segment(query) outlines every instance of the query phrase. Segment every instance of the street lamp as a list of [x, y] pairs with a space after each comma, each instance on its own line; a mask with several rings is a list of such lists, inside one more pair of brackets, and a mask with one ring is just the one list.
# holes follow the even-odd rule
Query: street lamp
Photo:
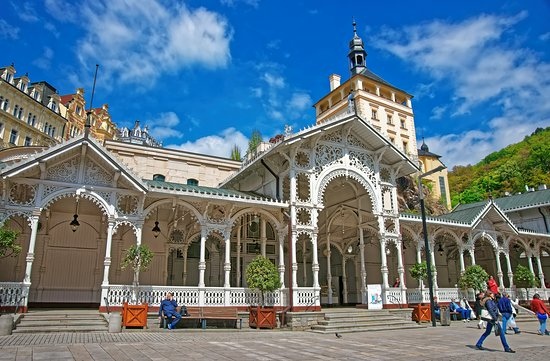
[[425, 208], [423, 191], [422, 186], [422, 178], [445, 169], [447, 168], [445, 166], [441, 165], [425, 173], [419, 175], [418, 180], [418, 188], [419, 192], [421, 213], [424, 238], [425, 255], [426, 259], [427, 270], [428, 284], [430, 300], [430, 306], [432, 325], [434, 327], [436, 327], [434, 296], [433, 283], [431, 267], [431, 254], [430, 250], [427, 230], [426, 215]]

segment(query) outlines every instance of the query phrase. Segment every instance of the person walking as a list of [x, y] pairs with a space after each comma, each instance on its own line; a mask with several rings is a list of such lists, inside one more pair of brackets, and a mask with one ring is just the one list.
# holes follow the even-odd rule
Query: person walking
[[486, 328], [486, 324], [487, 322], [481, 319], [481, 315], [482, 309], [481, 302], [484, 297], [485, 293], [481, 292], [477, 294], [476, 300], [474, 304], [474, 311], [476, 315], [478, 322], [477, 326], [479, 330], [480, 329], [482, 328], [484, 329]]
[[511, 299], [510, 300], [510, 301], [512, 305], [512, 316], [509, 320], [508, 325], [509, 329], [513, 330], [515, 334], [517, 334], [521, 333], [518, 326], [517, 327], [516, 318], [519, 311], [519, 303], [517, 297], [515, 300]]
[[484, 298], [481, 302], [482, 307], [486, 310], [488, 314], [486, 317], [487, 322], [487, 326], [485, 332], [481, 336], [475, 345], [476, 349], [480, 350], [484, 350], [486, 349], [482, 346], [484, 341], [491, 333], [493, 327], [497, 328], [497, 333], [499, 333], [500, 339], [505, 352], [510, 353], [515, 353], [515, 351], [511, 349], [507, 342], [504, 330], [500, 329], [500, 325], [498, 322], [498, 308], [495, 299], [495, 295], [491, 290], [487, 290]]
[[[502, 332], [506, 333], [507, 329], [507, 325], [509, 321], [513, 319], [513, 314], [514, 308], [509, 298], [509, 294], [505, 292], [498, 301], [498, 308], [502, 316]], [[520, 331], [515, 326], [514, 331], [516, 334]]]
[[541, 299], [539, 294], [535, 293], [531, 302], [531, 310], [535, 313], [540, 325], [538, 333], [540, 335], [550, 335], [550, 332], [546, 328], [546, 323], [548, 316], [550, 313]]

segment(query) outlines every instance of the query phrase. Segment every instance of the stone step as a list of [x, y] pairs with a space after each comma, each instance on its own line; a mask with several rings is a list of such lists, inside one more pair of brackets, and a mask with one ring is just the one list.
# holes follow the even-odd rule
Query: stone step
[[21, 315], [13, 332], [18, 333], [65, 332], [103, 332], [108, 331], [108, 323], [104, 317], [96, 310], [78, 310], [72, 309], [70, 310], [33, 310], [27, 313]]

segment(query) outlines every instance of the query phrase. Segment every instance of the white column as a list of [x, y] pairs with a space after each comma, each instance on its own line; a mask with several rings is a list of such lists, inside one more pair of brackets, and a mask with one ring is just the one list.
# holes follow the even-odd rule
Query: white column
[[320, 288], [318, 275], [319, 275], [319, 264], [318, 260], [317, 241], [317, 233], [314, 232], [313, 235], [312, 242], [313, 252], [312, 261], [313, 283], [313, 287], [317, 289], [319, 289]]
[[510, 289], [512, 287], [514, 283], [513, 280], [513, 273], [511, 265], [511, 263], [508, 251], [508, 252], [505, 253], [505, 257], [508, 271], [509, 285]]
[[531, 253], [528, 259], [528, 265], [531, 272], [534, 276], [536, 276], [534, 270], [532, 262], [532, 256], [533, 256], [535, 255]]
[[261, 255], [264, 257], [266, 257], [266, 239], [267, 241], [266, 232], [266, 220], [262, 218], [261, 220], [260, 218], [260, 237], [261, 251]]
[[496, 261], [497, 271], [497, 275], [499, 282], [500, 288], [503, 289], [504, 289], [503, 275], [500, 260], [500, 252], [497, 250], [495, 250]]
[[396, 246], [397, 251], [398, 269], [397, 268], [399, 278], [400, 280], [400, 286], [402, 289], [405, 285], [404, 268], [403, 264], [402, 245], [402, 241], [398, 239], [397, 244], [397, 248]]
[[[422, 248], [418, 246], [418, 242], [416, 248], [417, 259], [417, 263], [422, 263]], [[424, 282], [421, 278], [419, 281], [419, 289], [423, 289], [424, 287]]]
[[38, 229], [39, 215], [34, 213], [31, 219], [31, 232], [28, 251], [26, 258], [26, 268], [23, 283], [27, 285], [31, 285], [31, 275], [32, 267], [34, 259], [34, 252], [36, 241]]
[[[438, 289], [437, 274], [437, 269], [435, 259], [435, 255], [433, 251], [431, 252], [430, 253], [432, 269], [432, 275], [434, 291]], [[430, 246], [432, 250], [435, 250], [435, 248], [436, 247], [432, 246], [432, 242], [430, 242]]]
[[284, 251], [285, 231], [283, 230], [278, 232], [279, 246], [279, 251], [278, 249], [279, 257], [279, 266], [278, 268], [280, 277], [281, 285], [281, 289], [285, 289], [285, 270]]
[[472, 249], [467, 250], [469, 251], [472, 262], [472, 265], [475, 265], [476, 264], [475, 257], [475, 249], [472, 248]]
[[368, 303], [367, 294], [367, 289], [366, 280], [367, 274], [365, 265], [365, 261], [364, 248], [365, 248], [364, 241], [364, 236], [363, 229], [359, 227], [359, 237], [360, 235], [359, 243], [359, 247], [361, 267], [360, 269], [361, 275], [361, 303], [365, 304]]
[[386, 255], [386, 242], [383, 238], [380, 242], [381, 248], [381, 270], [383, 282], [383, 288], [384, 290], [388, 288], [389, 287], [388, 276], [387, 258]]
[[541, 283], [541, 288], [545, 289], [545, 278], [543, 272], [540, 256], [540, 254], [536, 256], [538, 272], [540, 281]]
[[229, 230], [225, 230], [224, 234], [225, 240], [225, 252], [224, 273], [224, 287], [229, 289], [230, 285], [230, 273], [231, 269], [230, 258], [230, 228]]
[[205, 271], [206, 267], [205, 256], [206, 230], [205, 232], [204, 226], [201, 230], [200, 252], [199, 267], [198, 265], [199, 271], [199, 282], [198, 287], [205, 287]]
[[307, 271], [306, 267], [307, 263], [306, 253], [307, 247], [307, 240], [303, 239], [302, 244], [302, 285], [305, 287], [307, 287]]
[[106, 243], [104, 263], [104, 274], [103, 279], [102, 286], [107, 287], [109, 284], [109, 276], [110, 268], [112, 257], [112, 237], [114, 225], [114, 221], [109, 221], [108, 223]]
[[333, 304], [332, 278], [331, 271], [331, 237], [330, 232], [327, 236], [327, 290], [328, 304], [331, 305]]

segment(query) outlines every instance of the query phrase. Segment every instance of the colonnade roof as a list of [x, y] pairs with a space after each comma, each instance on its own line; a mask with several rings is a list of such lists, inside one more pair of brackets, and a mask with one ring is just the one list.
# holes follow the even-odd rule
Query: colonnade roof
[[210, 198], [227, 199], [233, 201], [246, 201], [246, 203], [264, 204], [265, 205], [272, 204], [278, 207], [289, 207], [286, 202], [277, 200], [254, 192], [233, 190], [229, 189], [208, 187], [183, 184], [156, 180], [143, 180], [149, 187], [149, 191], [161, 191], [174, 192], [186, 195]]

